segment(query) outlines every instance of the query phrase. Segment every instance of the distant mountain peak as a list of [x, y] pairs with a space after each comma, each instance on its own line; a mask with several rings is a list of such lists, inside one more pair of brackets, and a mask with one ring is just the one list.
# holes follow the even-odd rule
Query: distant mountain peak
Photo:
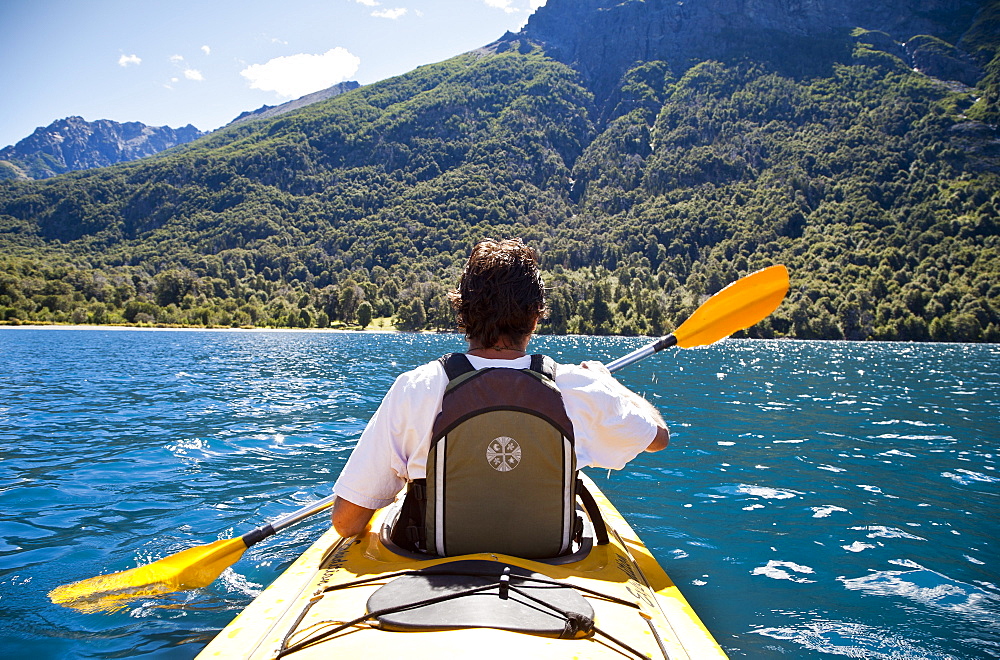
[[176, 129], [166, 126], [154, 127], [138, 122], [121, 123], [105, 119], [89, 121], [79, 116], [70, 116], [53, 122], [47, 126], [37, 128], [32, 134], [13, 145], [0, 150], [0, 179], [44, 179], [71, 171], [102, 167], [146, 157], [201, 137], [204, 133], [191, 125]]

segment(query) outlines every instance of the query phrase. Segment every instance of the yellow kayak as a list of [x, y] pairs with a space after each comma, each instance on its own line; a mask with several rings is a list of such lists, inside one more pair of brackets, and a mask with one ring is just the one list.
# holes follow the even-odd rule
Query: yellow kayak
[[290, 658], [300, 660], [356, 657], [430, 659], [471, 656], [557, 659], [642, 658], [697, 659], [727, 657], [677, 588], [620, 514], [585, 475], [581, 476], [597, 504], [607, 529], [606, 544], [597, 524], [588, 521], [575, 554], [554, 560], [538, 561], [485, 553], [443, 558], [416, 555], [394, 545], [388, 538], [388, 528], [398, 511], [398, 503], [377, 512], [367, 533], [343, 539], [331, 527], [205, 648], [197, 658]]

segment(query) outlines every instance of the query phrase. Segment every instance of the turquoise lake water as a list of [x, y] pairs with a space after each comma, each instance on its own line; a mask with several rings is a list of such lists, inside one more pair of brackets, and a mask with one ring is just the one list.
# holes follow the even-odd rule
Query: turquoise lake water
[[[702, 350], [668, 350], [620, 372], [618, 378], [659, 406], [673, 431], [671, 448], [638, 458], [623, 471], [590, 473], [642, 537], [732, 658], [970, 659], [1000, 657], [1000, 470], [1000, 346], [730, 340]], [[144, 600], [114, 614], [83, 614], [50, 604], [45, 594], [57, 585], [145, 563], [191, 546], [239, 534], [326, 495], [367, 420], [397, 373], [464, 345], [459, 336], [233, 331], [163, 331], [13, 328], [0, 330], [0, 648], [8, 658], [191, 658], [328, 526], [322, 515], [258, 544], [210, 587], [161, 600]], [[619, 357], [647, 340], [622, 338], [540, 337], [531, 346], [564, 362]]]

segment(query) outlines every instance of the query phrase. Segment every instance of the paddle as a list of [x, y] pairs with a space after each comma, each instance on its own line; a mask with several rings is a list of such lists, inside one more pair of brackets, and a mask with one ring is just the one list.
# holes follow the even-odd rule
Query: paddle
[[112, 611], [123, 607], [125, 603], [133, 599], [204, 587], [210, 584], [229, 566], [238, 561], [249, 547], [287, 527], [330, 508], [336, 497], [331, 495], [303, 507], [270, 524], [258, 528], [240, 537], [225, 539], [187, 549], [146, 565], [120, 572], [95, 577], [58, 587], [48, 593], [52, 602], [85, 612]]
[[[53, 602], [87, 612], [118, 609], [131, 599], [203, 587], [211, 583], [229, 566], [239, 560], [243, 553], [254, 544], [299, 521], [328, 509], [333, 505], [336, 496], [332, 495], [304, 507], [270, 524], [256, 529], [242, 536], [218, 541], [179, 552], [147, 565], [58, 587], [48, 594]], [[676, 345], [685, 348], [710, 344], [757, 323], [774, 311], [786, 294], [789, 284], [787, 269], [780, 264], [753, 273], [731, 284], [707, 300], [673, 333], [608, 364], [608, 369], [613, 372], [666, 348]]]
[[784, 298], [789, 288], [788, 270], [782, 265], [774, 265], [755, 272], [732, 283], [707, 300], [674, 332], [605, 365], [612, 373], [673, 345], [684, 348], [708, 345], [759, 322], [773, 312]]

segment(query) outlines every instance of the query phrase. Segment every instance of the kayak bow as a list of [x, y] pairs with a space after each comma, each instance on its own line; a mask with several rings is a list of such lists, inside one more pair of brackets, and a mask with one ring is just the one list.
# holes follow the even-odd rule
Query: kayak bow
[[[546, 562], [486, 553], [445, 558], [414, 554], [395, 546], [388, 538], [388, 527], [398, 511], [398, 503], [377, 513], [368, 532], [344, 539], [331, 529], [310, 547], [203, 650], [198, 660], [217, 658], [295, 658], [366, 657], [422, 659], [490, 654], [493, 649], [510, 658], [726, 658], [725, 654], [677, 588], [625, 520], [588, 478], [582, 476], [598, 505], [608, 531], [608, 543], [600, 544], [589, 521], [578, 551], [572, 555]], [[541, 622], [526, 620], [533, 613]]]

